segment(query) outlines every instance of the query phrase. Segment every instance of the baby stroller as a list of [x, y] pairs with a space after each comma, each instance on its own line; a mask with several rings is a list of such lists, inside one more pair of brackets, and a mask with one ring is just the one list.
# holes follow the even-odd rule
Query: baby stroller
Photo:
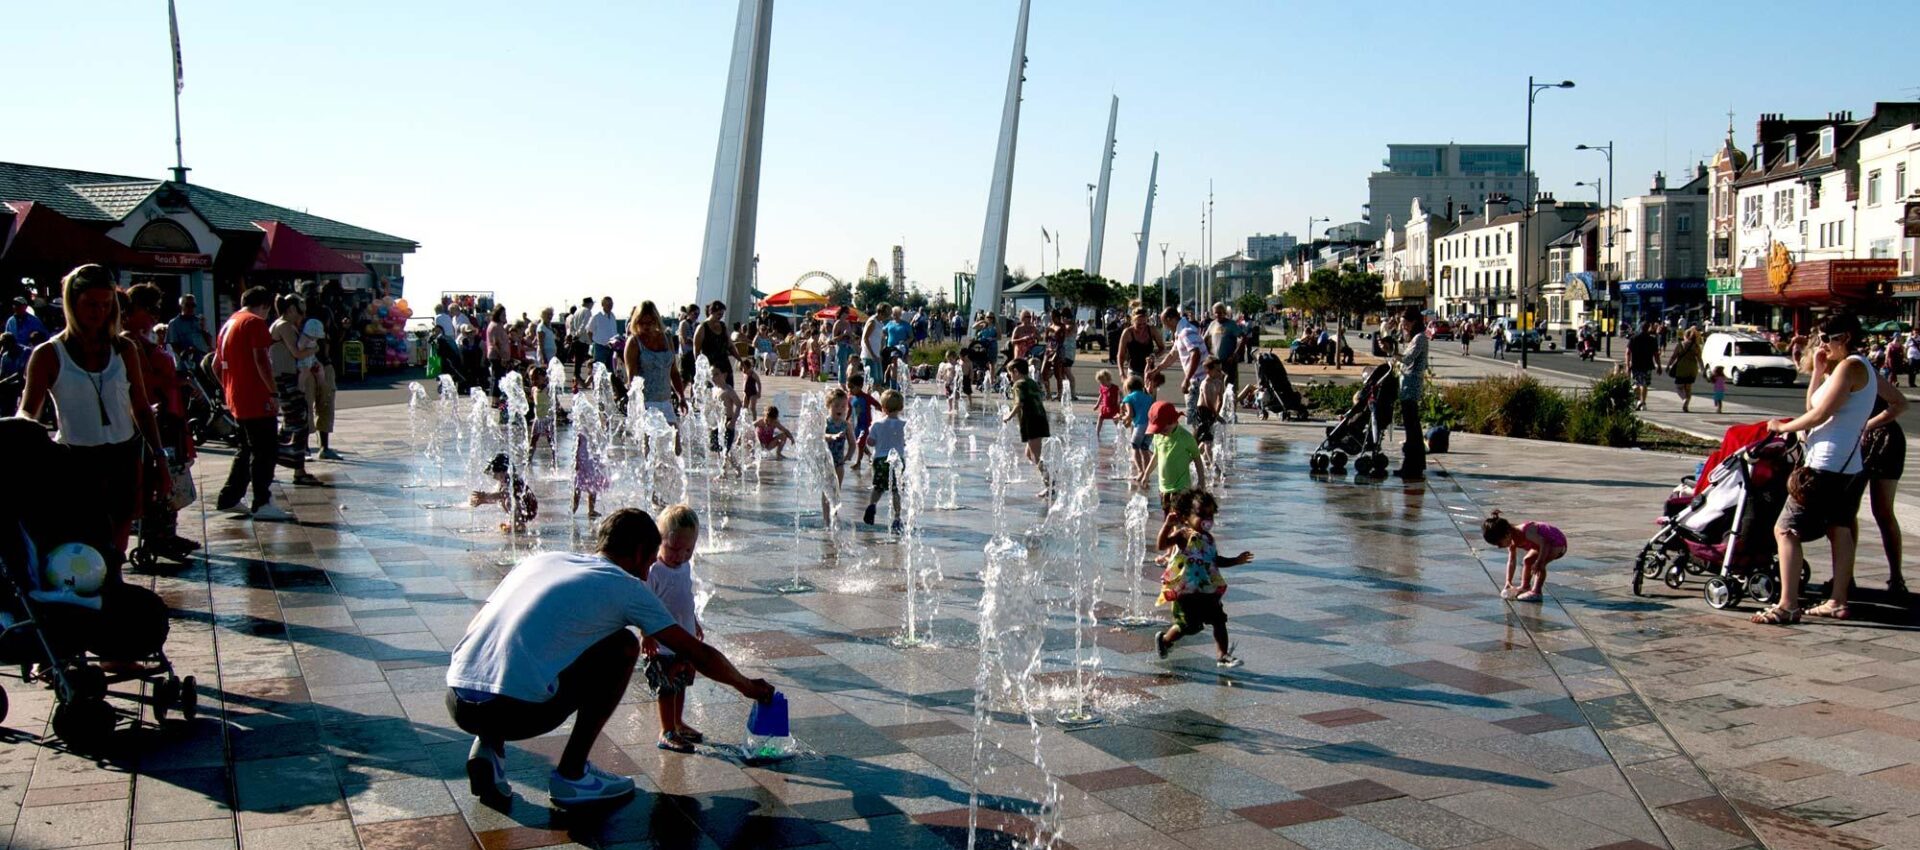
[[[1645, 580], [1660, 579], [1670, 588], [1680, 589], [1688, 576], [1706, 577], [1704, 595], [1710, 607], [1726, 610], [1748, 597], [1763, 605], [1775, 602], [1779, 592], [1776, 543], [1770, 530], [1787, 500], [1787, 481], [1803, 450], [1795, 436], [1768, 434], [1764, 422], [1731, 427], [1725, 434], [1720, 449], [1708, 458], [1700, 475], [1685, 477], [1668, 497], [1659, 529], [1637, 557], [1631, 582], [1634, 593], [1640, 596]], [[1801, 563], [1803, 586], [1807, 577], [1805, 562]]]
[[[64, 462], [58, 447], [35, 422], [15, 419], [0, 421], [0, 456], [19, 458], [36, 468], [27, 480], [41, 482], [31, 495], [0, 494], [0, 659], [19, 664], [22, 682], [43, 683], [55, 693], [56, 706], [50, 720], [55, 734], [78, 752], [102, 744], [121, 716], [107, 701], [112, 685], [139, 680], [151, 684], [147, 701], [157, 722], [173, 709], [187, 722], [197, 716], [197, 683], [193, 677], [178, 678], [163, 649], [169, 624], [166, 605], [154, 592], [112, 578], [108, 563], [85, 526], [95, 515], [78, 508], [74, 493], [65, 492], [57, 473]], [[132, 666], [130, 671], [109, 673], [103, 660]], [[0, 690], [0, 719], [5, 717], [8, 701]]]
[[1315, 473], [1343, 474], [1348, 460], [1353, 459], [1356, 473], [1372, 476], [1385, 475], [1389, 462], [1381, 447], [1386, 441], [1391, 424], [1389, 404], [1394, 393], [1387, 386], [1394, 381], [1391, 365], [1383, 362], [1371, 370], [1356, 394], [1354, 403], [1335, 424], [1329, 426], [1327, 436], [1310, 458], [1310, 470]]
[[196, 446], [210, 439], [218, 440], [232, 444], [237, 443], [238, 425], [224, 404], [224, 391], [212, 377], [209, 367], [213, 354], [199, 360], [183, 363], [178, 372], [185, 401], [188, 429]]
[[1303, 421], [1308, 418], [1309, 411], [1300, 394], [1294, 389], [1284, 364], [1278, 356], [1269, 352], [1262, 352], [1257, 359], [1258, 389], [1258, 406], [1263, 420], [1273, 413], [1279, 414], [1283, 421]]

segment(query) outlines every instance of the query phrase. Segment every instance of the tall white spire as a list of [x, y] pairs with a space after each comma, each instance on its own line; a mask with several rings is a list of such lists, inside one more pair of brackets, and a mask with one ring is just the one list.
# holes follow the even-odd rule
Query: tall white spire
[[729, 318], [742, 318], [748, 304], [754, 268], [757, 198], [765, 108], [773, 0], [740, 0], [734, 43], [712, 181], [699, 275], [696, 290], [701, 305], [718, 299], [727, 305]]
[[1138, 247], [1132, 283], [1138, 292], [1143, 288], [1148, 256], [1148, 246], [1151, 240], [1151, 226], [1154, 200], [1157, 192], [1157, 168], [1159, 156], [1157, 150], [1153, 156], [1148, 192], [1146, 198], [1142, 229], [1138, 237]]
[[1104, 234], [1113, 159], [1115, 154], [1115, 133], [1117, 120], [1118, 96], [1113, 95], [1110, 106], [1109, 121], [1107, 126], [1095, 199], [1088, 253], [1085, 270], [1089, 275], [1098, 276], [1100, 272], [1104, 247]]
[[972, 300], [973, 310], [999, 312], [1006, 257], [1006, 244], [1009, 224], [1011, 193], [1026, 54], [1030, 0], [1021, 0], [993, 171]]

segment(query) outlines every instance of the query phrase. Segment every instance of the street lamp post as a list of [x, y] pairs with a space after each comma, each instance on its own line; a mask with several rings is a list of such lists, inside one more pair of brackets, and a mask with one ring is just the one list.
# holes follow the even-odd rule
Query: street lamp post
[[1163, 313], [1166, 306], [1166, 293], [1167, 287], [1170, 282], [1168, 278], [1167, 253], [1170, 246], [1168, 242], [1160, 242], [1159, 247], [1162, 254], [1163, 266], [1163, 271], [1160, 289], [1161, 310]]
[[1180, 309], [1184, 310], [1186, 299], [1187, 272], [1185, 259], [1186, 253], [1184, 250], [1177, 255], [1181, 262], [1182, 274], [1176, 293], [1176, 302], [1175, 306]]
[[1521, 349], [1521, 369], [1528, 369], [1528, 352], [1530, 347], [1523, 330], [1530, 330], [1539, 323], [1528, 321], [1528, 296], [1532, 287], [1532, 280], [1529, 275], [1528, 260], [1534, 249], [1531, 240], [1531, 219], [1537, 206], [1537, 179], [1534, 175], [1531, 162], [1532, 150], [1534, 104], [1539, 92], [1553, 88], [1573, 88], [1576, 84], [1569, 79], [1556, 83], [1536, 83], [1534, 77], [1529, 76], [1528, 89], [1525, 166], [1524, 170], [1529, 194], [1524, 207], [1521, 225], [1521, 255], [1520, 259], [1521, 283], [1519, 295], [1520, 318], [1528, 327], [1523, 329]]
[[1603, 284], [1607, 287], [1608, 299], [1606, 310], [1610, 321], [1606, 339], [1606, 355], [1611, 358], [1611, 341], [1616, 331], [1618, 322], [1618, 306], [1611, 276], [1614, 272], [1613, 256], [1616, 239], [1616, 232], [1611, 191], [1614, 185], [1614, 143], [1610, 141], [1604, 146], [1577, 145], [1576, 150], [1597, 151], [1606, 157], [1608, 168], [1606, 183], [1608, 194], [1605, 208], [1607, 232], [1607, 240], [1605, 246], [1607, 250], [1606, 271], [1608, 278]]

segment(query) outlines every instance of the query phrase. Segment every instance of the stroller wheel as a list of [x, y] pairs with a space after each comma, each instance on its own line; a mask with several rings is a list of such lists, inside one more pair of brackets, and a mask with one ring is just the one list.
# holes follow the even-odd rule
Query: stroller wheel
[[197, 718], [197, 706], [198, 702], [197, 681], [194, 676], [189, 675], [179, 681], [178, 706], [181, 719], [190, 722]]
[[1315, 473], [1324, 472], [1328, 465], [1328, 458], [1326, 454], [1321, 452], [1315, 452], [1310, 458], [1310, 470]]
[[106, 675], [100, 668], [88, 666], [74, 666], [68, 668], [64, 675], [69, 691], [67, 699], [71, 701], [81, 701], [103, 698], [107, 690]]
[[75, 750], [89, 750], [103, 743], [106, 737], [112, 732], [116, 719], [113, 709], [100, 697], [65, 702], [56, 707], [52, 717], [52, 724], [55, 734]]
[[1346, 452], [1335, 450], [1329, 457], [1330, 469], [1336, 472], [1344, 471], [1349, 458]]
[[4, 722], [9, 709], [9, 701], [4, 689], [0, 689], [0, 722]]
[[1679, 589], [1683, 586], [1685, 579], [1685, 571], [1681, 565], [1676, 564], [1668, 568], [1663, 578], [1664, 583], [1669, 587], [1675, 589]]
[[1719, 576], [1715, 576], [1708, 579], [1703, 590], [1703, 595], [1710, 606], [1717, 610], [1724, 610], [1736, 604], [1741, 597], [1737, 589], [1725, 579]]
[[1777, 577], [1773, 574], [1763, 573], [1756, 570], [1747, 578], [1745, 595], [1761, 605], [1772, 605], [1777, 599], [1779, 590]]
[[1639, 575], [1648, 578], [1656, 578], [1664, 574], [1667, 558], [1664, 552], [1656, 549], [1652, 544], [1648, 544], [1641, 552], [1636, 563], [1636, 569]]
[[151, 570], [157, 565], [157, 556], [152, 550], [143, 545], [132, 549], [129, 553], [129, 559], [136, 568], [143, 570]]
[[157, 724], [164, 722], [167, 714], [179, 697], [179, 681], [175, 678], [169, 677], [154, 684], [151, 694], [150, 703], [154, 721]]

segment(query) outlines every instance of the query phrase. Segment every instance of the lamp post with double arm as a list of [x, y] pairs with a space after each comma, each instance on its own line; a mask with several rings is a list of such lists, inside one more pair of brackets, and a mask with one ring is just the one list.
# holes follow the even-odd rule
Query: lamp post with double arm
[[1608, 168], [1606, 182], [1609, 192], [1604, 210], [1607, 230], [1605, 246], [1607, 253], [1604, 285], [1607, 289], [1607, 302], [1606, 313], [1610, 321], [1606, 338], [1606, 354], [1611, 358], [1611, 341], [1616, 331], [1618, 320], [1618, 307], [1611, 277], [1614, 273], [1613, 256], [1616, 239], [1616, 231], [1611, 190], [1614, 185], [1614, 143], [1610, 141], [1604, 145], [1593, 145], [1581, 144], [1576, 146], [1576, 151], [1592, 151], [1601, 153], [1606, 157]]

